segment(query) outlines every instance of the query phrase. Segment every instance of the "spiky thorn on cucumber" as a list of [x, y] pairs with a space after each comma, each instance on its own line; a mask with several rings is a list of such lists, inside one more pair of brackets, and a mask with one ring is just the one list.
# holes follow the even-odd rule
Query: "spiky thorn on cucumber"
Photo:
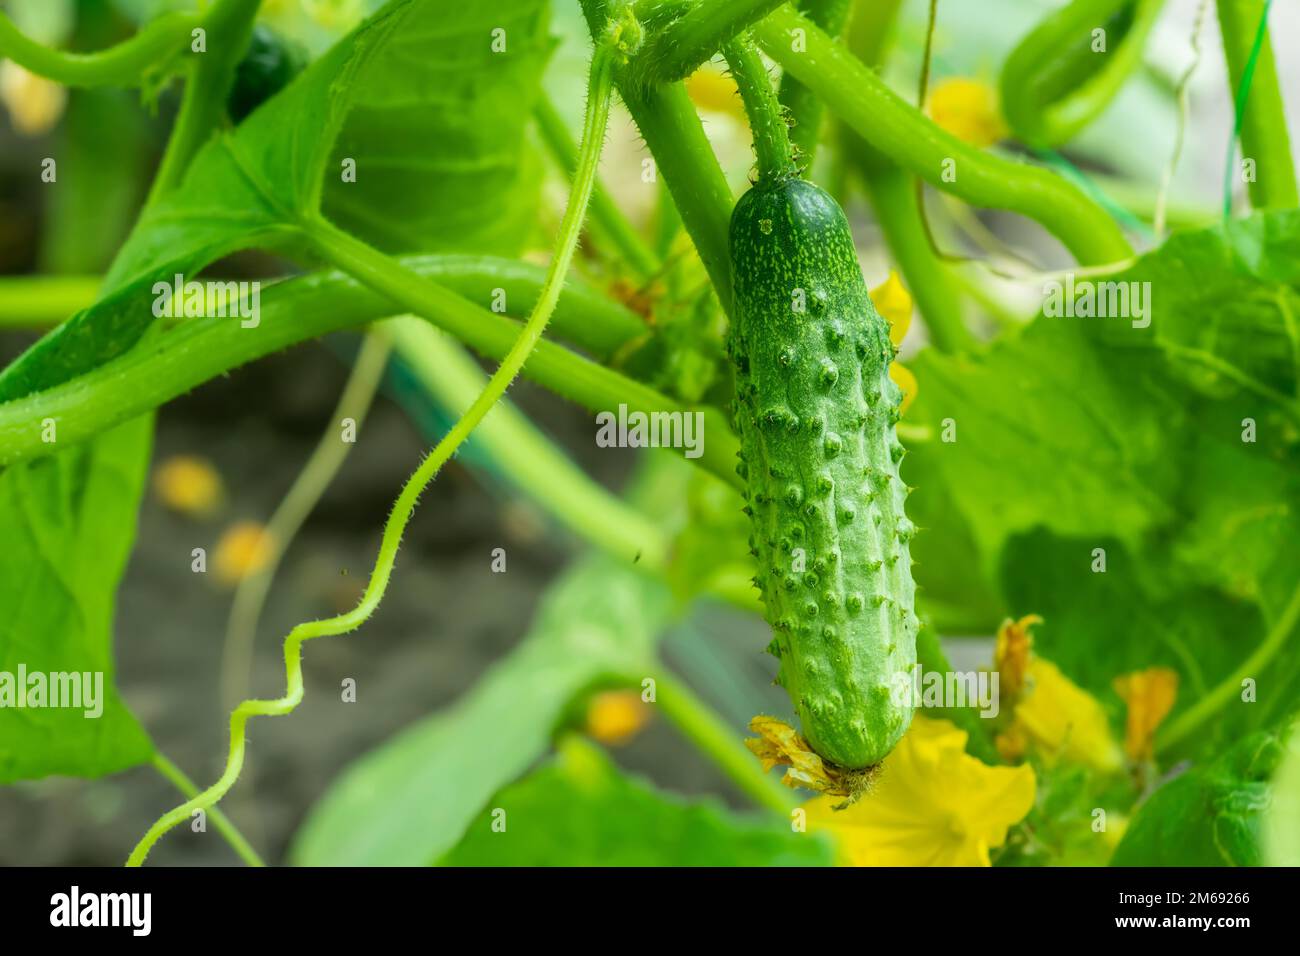
[[[734, 419], [741, 439], [739, 473], [746, 483], [746, 511], [752, 522], [750, 545], [759, 567], [756, 579], [774, 635], [769, 650], [781, 660], [777, 681], [787, 690], [808, 744], [824, 765], [829, 789], [855, 799], [909, 726], [913, 711], [907, 694], [916, 664], [917, 628], [909, 543], [915, 529], [903, 510], [907, 490], [898, 473], [904, 450], [895, 433], [902, 393], [888, 375], [894, 352], [887, 323], [870, 301], [845, 215], [830, 194], [798, 176], [791, 161], [787, 132], [763, 65], [752, 46], [739, 39], [724, 49], [751, 119], [759, 165], [755, 184], [738, 202], [730, 221], [730, 251], [734, 280], [734, 310], [727, 346], [735, 371]], [[767, 733], [752, 749], [775, 764], [776, 741]]]

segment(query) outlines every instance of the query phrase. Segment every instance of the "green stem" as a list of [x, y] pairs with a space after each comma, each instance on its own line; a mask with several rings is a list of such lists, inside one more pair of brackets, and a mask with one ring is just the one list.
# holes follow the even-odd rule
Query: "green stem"
[[[1000, 79], [1000, 97], [1006, 121], [1022, 141], [1037, 148], [1052, 148], [1069, 140], [1096, 118], [1113, 100], [1128, 78], [1140, 65], [1146, 41], [1163, 6], [1165, 0], [1074, 0], [1049, 14], [1018, 43], [1005, 62]], [[1107, 29], [1107, 51], [1093, 52], [1092, 30]]]
[[292, 712], [303, 697], [302, 646], [307, 640], [350, 632], [365, 622], [380, 603], [390, 578], [400, 541], [421, 493], [512, 383], [539, 342], [556, 304], [578, 240], [594, 181], [607, 123], [612, 89], [612, 47], [601, 44], [593, 55], [581, 161], [562, 222], [559, 243], [538, 303], [519, 336], [479, 397], [406, 482], [384, 527], [379, 553], [362, 599], [354, 610], [329, 619], [299, 624], [285, 640], [286, 693], [276, 700], [246, 700], [232, 712], [230, 748], [225, 771], [213, 786], [186, 803], [163, 815], [149, 830], [129, 856], [127, 866], [141, 866], [155, 842], [197, 809], [214, 806], [237, 781], [244, 760], [246, 723], [251, 716], [280, 716]]
[[[801, 168], [806, 176], [811, 170], [819, 141], [824, 112], [823, 104], [814, 92], [790, 74], [782, 75], [779, 91], [779, 101], [790, 121], [790, 138]], [[801, 0], [799, 7], [809, 19], [833, 37], [838, 37], [843, 30], [852, 5], [851, 0]]]
[[[505, 353], [517, 323], [469, 305], [450, 292], [400, 267], [394, 260], [322, 220], [311, 227], [310, 236], [317, 253], [401, 306], [427, 319], [488, 357], [496, 358]], [[651, 388], [579, 356], [550, 341], [540, 341], [529, 360], [527, 370], [529, 377], [557, 394], [596, 412], [613, 411], [624, 403], [630, 411], [686, 413], [687, 409]], [[698, 463], [739, 488], [734, 469], [738, 443], [723, 414], [713, 407], [698, 408], [704, 416], [706, 440]], [[3, 419], [0, 415], [0, 438], [3, 438]]]
[[[590, 228], [599, 235], [610, 249], [618, 253], [638, 277], [644, 279], [656, 274], [660, 268], [659, 260], [618, 207], [602, 184], [598, 181], [592, 198]], [[568, 176], [572, 176], [577, 168], [578, 151], [569, 134], [566, 124], [548, 97], [542, 96], [535, 108], [535, 115], [542, 138], [553, 157]]]
[[[265, 867], [265, 863], [225, 814], [218, 807], [212, 807], [208, 814], [211, 818], [215, 827], [235, 852], [246, 864], [256, 867]], [[199, 793], [197, 785], [167, 757], [156, 750], [151, 761], [154, 768], [186, 797], [193, 798]]]
[[[616, 79], [621, 96], [653, 156], [655, 168], [667, 184], [683, 224], [694, 243], [724, 310], [731, 311], [731, 273], [729, 243], [729, 225], [734, 197], [683, 84], [677, 83], [651, 88], [644, 87], [621, 71]], [[580, 0], [592, 37], [603, 36], [608, 20], [609, 0]]]
[[44, 329], [62, 322], [73, 314], [91, 305], [97, 299], [102, 280], [99, 276], [81, 276], [51, 275], [47, 276], [7, 276], [0, 279], [0, 328], [19, 328]]
[[206, 52], [194, 56], [176, 120], [159, 168], [152, 183], [146, 208], [179, 185], [191, 161], [212, 134], [227, 118], [226, 104], [238, 64], [248, 46], [253, 25], [261, 0], [218, 0], [203, 21], [206, 34]]
[[131, 38], [104, 50], [83, 54], [53, 50], [25, 36], [5, 14], [0, 11], [0, 58], [8, 58], [30, 72], [68, 86], [79, 87], [111, 86], [130, 87], [142, 85], [147, 74], [171, 57], [189, 49], [192, 30], [204, 24], [202, 18], [188, 13], [169, 13], [152, 20]]
[[[640, 83], [647, 86], [672, 82], [686, 78], [730, 40], [787, 0], [699, 0], [667, 27], [652, 34], [632, 68]], [[639, 4], [638, 15], [643, 13]]]
[[[669, 538], [660, 527], [594, 481], [551, 442], [508, 401], [503, 401], [486, 417], [474, 434], [473, 441], [504, 469], [512, 483], [577, 535], [627, 562], [637, 562], [651, 572], [662, 570], [668, 558]], [[442, 406], [456, 414], [483, 387], [484, 377], [476, 362], [455, 342], [423, 321], [409, 316], [392, 319], [384, 324], [397, 350], [426, 391]]]
[[[947, 352], [970, 349], [976, 343], [964, 322], [962, 295], [950, 265], [942, 261], [935, 249], [922, 206], [923, 195], [913, 174], [902, 169], [850, 129], [844, 129], [842, 152], [853, 164], [864, 185], [874, 213], [892, 257], [915, 301], [936, 349]], [[860, 9], [849, 34], [849, 50], [863, 62], [877, 72], [884, 60], [902, 0], [886, 0]]]
[[[538, 297], [546, 269], [530, 262], [484, 255], [451, 253], [401, 256], [395, 262], [474, 303], [491, 303], [499, 296], [504, 297], [507, 315], [527, 315]], [[649, 332], [643, 318], [585, 283], [571, 278], [562, 293], [561, 305], [547, 331], [604, 361]], [[94, 304], [103, 285], [102, 278], [67, 276], [0, 277], [0, 327], [47, 328]], [[339, 312], [382, 318], [388, 300], [338, 273], [278, 283], [265, 290], [272, 303], [285, 289], [309, 283], [323, 300], [334, 303]], [[302, 316], [294, 321], [325, 331], [333, 330], [332, 317]], [[344, 327], [361, 322], [342, 316]], [[194, 324], [191, 319], [178, 324]]]
[[873, 209], [889, 249], [915, 299], [935, 347], [945, 353], [970, 350], [976, 343], [964, 322], [961, 297], [953, 282], [949, 269], [936, 255], [924, 222], [914, 175], [887, 161], [883, 166], [860, 162], [859, 167]]
[[[783, 7], [754, 26], [755, 36], [767, 53], [824, 99], [827, 105], [873, 146], [898, 163], [939, 188], [977, 206], [1007, 209], [1030, 216], [1059, 238], [1082, 264], [1096, 264], [1128, 259], [1133, 250], [1115, 223], [1079, 190], [1046, 171], [977, 150], [943, 130], [896, 95], [873, 71], [805, 18]], [[794, 30], [804, 30], [806, 50], [793, 50], [790, 38]]]
[[[272, 285], [262, 295], [260, 325], [253, 331], [220, 317], [188, 320], [148, 343], [61, 384], [0, 405], [0, 466], [49, 454], [54, 448], [41, 440], [41, 423], [46, 417], [58, 420], [60, 445], [83, 441], [107, 428], [142, 414], [226, 371], [306, 339], [357, 326], [409, 308], [491, 359], [502, 359], [517, 334], [520, 323], [474, 305], [343, 233], [323, 224], [318, 240], [341, 244], [333, 252], [339, 261], [359, 271], [381, 293], [377, 295], [336, 274], [316, 275]], [[529, 378], [594, 411], [613, 410], [625, 402], [630, 411], [692, 411], [636, 381], [593, 362], [551, 341], [542, 341], [526, 367]], [[738, 488], [733, 459], [738, 445], [721, 411], [703, 406], [706, 439], [701, 464]], [[566, 309], [576, 302], [581, 313], [591, 307], [570, 286], [560, 298]], [[568, 326], [581, 324], [570, 317]]]
[[1300, 586], [1298, 586], [1280, 616], [1256, 650], [1230, 675], [1203, 696], [1191, 707], [1165, 727], [1157, 736], [1156, 749], [1161, 752], [1166, 751], [1195, 731], [1226, 704], [1240, 694], [1242, 682], [1248, 678], [1258, 678], [1283, 646], [1300, 621]]
[[[1236, 113], [1234, 141], [1239, 134], [1244, 158], [1255, 160], [1255, 180], [1247, 185], [1251, 202], [1255, 209], [1295, 208], [1300, 202], [1279, 81], [1267, 28], [1267, 14], [1272, 0], [1217, 0], [1217, 10], [1232, 87], [1236, 92]], [[1225, 217], [1230, 214], [1233, 161], [1231, 153], [1225, 173]]]
[[656, 677], [656, 705], [689, 741], [714, 762], [738, 788], [758, 804], [782, 815], [787, 815], [799, 803], [793, 793], [763, 771], [760, 763], [743, 745], [741, 735], [718, 716], [682, 682], [661, 670]]
[[366, 336], [341, 396], [322, 436], [307, 462], [265, 526], [270, 550], [263, 566], [241, 579], [234, 595], [227, 623], [221, 659], [221, 699], [225, 708], [233, 707], [248, 694], [251, 677], [253, 649], [259, 621], [277, 571], [288, 548], [338, 472], [353, 445], [340, 439], [340, 422], [350, 418], [360, 430], [388, 363], [391, 344], [385, 332], [371, 331]]
[[773, 88], [765, 66], [751, 40], [738, 36], [724, 44], [723, 51], [741, 96], [751, 129], [759, 179], [765, 181], [776, 181], [791, 177], [796, 173], [788, 131], [780, 103]]

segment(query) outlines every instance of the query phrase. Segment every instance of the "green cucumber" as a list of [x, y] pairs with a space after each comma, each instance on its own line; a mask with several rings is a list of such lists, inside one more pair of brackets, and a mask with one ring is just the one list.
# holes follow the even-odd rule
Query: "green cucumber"
[[727, 348], [735, 369], [734, 417], [741, 439], [740, 465], [752, 527], [750, 546], [759, 564], [756, 578], [775, 637], [769, 649], [781, 659], [778, 681], [787, 690], [812, 750], [842, 768], [859, 769], [876, 765], [900, 739], [911, 721], [910, 685], [916, 662], [917, 620], [908, 541], [916, 530], [903, 511], [907, 490], [898, 474], [903, 451], [895, 433], [902, 393], [887, 374], [894, 354], [887, 323], [870, 301], [845, 215], [831, 196], [812, 183], [792, 177], [761, 181], [738, 202], [729, 225], [735, 309]]

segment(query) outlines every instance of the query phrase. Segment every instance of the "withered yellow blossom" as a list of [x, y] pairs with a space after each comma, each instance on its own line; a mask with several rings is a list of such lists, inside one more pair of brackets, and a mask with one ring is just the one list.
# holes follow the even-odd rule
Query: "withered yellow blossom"
[[1127, 708], [1125, 742], [1125, 751], [1130, 760], [1141, 763], [1152, 760], [1155, 733], [1175, 703], [1178, 686], [1178, 673], [1168, 668], [1157, 667], [1118, 676], [1113, 680], [1113, 688], [1125, 703]]
[[967, 734], [947, 720], [934, 720], [917, 715], [897, 747], [883, 762], [869, 790], [854, 805], [838, 811], [830, 797], [818, 797], [805, 804], [809, 832], [830, 832], [836, 840], [841, 864], [855, 866], [990, 866], [990, 849], [1004, 844], [1009, 828], [1027, 816], [1035, 801], [1036, 779], [1031, 766], [990, 767], [965, 752]]

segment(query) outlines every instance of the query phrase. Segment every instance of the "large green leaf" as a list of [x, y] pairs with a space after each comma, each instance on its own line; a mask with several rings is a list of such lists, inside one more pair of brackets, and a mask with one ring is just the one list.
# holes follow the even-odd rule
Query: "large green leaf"
[[[1149, 283], [1150, 324], [1126, 318], [1041, 317], [977, 356], [943, 356], [927, 350], [912, 363], [921, 387], [909, 420], [933, 430], [934, 440], [914, 443], [902, 476], [918, 489], [908, 506], [925, 533], [917, 538], [918, 581], [938, 604], [970, 602], [973, 576], [989, 604], [1000, 603], [1005, 614], [1043, 613], [1040, 649], [1088, 687], [1105, 693], [1114, 674], [1159, 663], [1176, 668], [1183, 677], [1178, 706], [1184, 707], [1245, 659], [1283, 611], [1300, 580], [1300, 403], [1296, 403], [1297, 335], [1291, 315], [1299, 286], [1300, 213], [1264, 214], [1176, 237], [1106, 281]], [[1221, 734], [1266, 726], [1295, 695], [1300, 666], [1284, 653], [1258, 676], [1259, 704], [1239, 709], [1219, 730]], [[1094, 570], [1094, 549], [1105, 549], [1106, 571]], [[955, 423], [956, 441], [942, 441], [947, 419]], [[1187, 744], [1205, 746], [1214, 735], [1200, 735]], [[1252, 421], [1255, 441], [1243, 440]]]
[[[364, 69], [415, 14], [427, 18], [444, 3], [397, 0], [366, 21], [239, 127], [216, 135], [194, 160], [180, 187], [149, 208], [112, 264], [103, 300], [69, 320], [0, 373], [0, 402], [58, 385], [133, 348], [154, 325], [151, 280], [193, 274], [223, 255], [253, 245], [290, 249], [299, 241], [299, 222], [318, 208], [324, 165], [354, 96], [364, 93], [371, 107], [381, 106], [383, 95], [409, 100], [409, 92], [388, 73], [372, 84], [364, 82]], [[112, 596], [131, 543], [148, 460], [150, 421], [146, 419], [120, 428], [49, 459], [10, 467], [0, 474], [0, 521], [7, 573], [0, 581], [6, 621], [0, 628], [0, 663], [25, 665], [29, 671], [98, 670], [111, 677]], [[149, 757], [148, 740], [113, 697], [102, 719], [74, 722], [65, 713], [7, 709], [0, 713], [0, 736], [6, 749], [4, 780], [52, 773], [99, 774]]]
[[121, 702], [113, 683], [111, 625], [115, 591], [130, 552], [146, 457], [136, 454], [136, 448], [149, 442], [149, 420], [136, 420], [108, 436], [111, 440], [82, 446], [0, 474], [0, 574], [3, 590], [3, 612], [0, 616], [0, 672], [17, 677], [20, 667], [31, 672], [83, 674], [83, 687], [100, 686], [102, 713], [89, 718], [84, 707], [0, 709], [0, 783], [61, 773], [92, 777], [123, 769], [149, 759], [153, 745]]
[[524, 642], [452, 708], [418, 722], [347, 769], [315, 806], [292, 846], [292, 861], [305, 865], [422, 865], [453, 846], [492, 793], [524, 772], [548, 748], [551, 736], [571, 700], [583, 690], [614, 676], [639, 678], [654, 672], [653, 647], [660, 631], [667, 623], [672, 603], [666, 585], [607, 556], [593, 555], [569, 569], [547, 595]]
[[[358, 75], [351, 110], [327, 171], [324, 208], [330, 220], [389, 251], [517, 252], [530, 236], [541, 179], [536, 160], [525, 139], [550, 48], [548, 0], [512, 0], [492, 3], [424, 3], [411, 8], [383, 55]], [[350, 158], [357, 164], [356, 182], [345, 182], [339, 172], [343, 161]]]
[[1279, 729], [1251, 734], [1213, 762], [1188, 770], [1162, 786], [1143, 803], [1129, 825], [1111, 861], [1114, 866], [1186, 866], [1259, 865], [1261, 861], [1260, 833], [1263, 815], [1270, 805], [1270, 779], [1286, 751], [1287, 725]]
[[788, 820], [738, 817], [713, 801], [689, 801], [656, 791], [646, 784], [623, 776], [599, 749], [577, 738], [566, 741], [556, 759], [529, 776], [497, 793], [471, 823], [462, 841], [438, 862], [444, 866], [827, 866], [833, 863], [833, 847], [818, 836], [793, 832]]

